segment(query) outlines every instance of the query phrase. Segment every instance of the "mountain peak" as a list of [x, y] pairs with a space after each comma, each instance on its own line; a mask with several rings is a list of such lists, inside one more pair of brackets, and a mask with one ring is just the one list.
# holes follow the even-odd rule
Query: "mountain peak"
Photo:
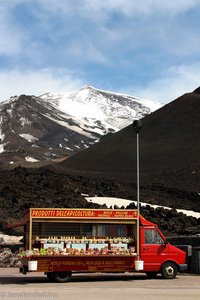
[[[30, 157], [32, 161], [51, 160], [55, 158], [68, 157], [88, 147], [93, 144], [106, 134], [115, 132], [131, 124], [135, 119], [139, 119], [149, 114], [155, 110], [151, 101], [145, 102], [134, 97], [105, 91], [96, 89], [89, 84], [76, 91], [69, 93], [46, 93], [38, 97], [31, 95], [23, 95], [11, 97], [8, 101], [0, 104], [0, 158], [4, 161], [6, 156], [11, 161], [16, 161], [16, 156], [22, 161], [30, 161], [25, 158]], [[158, 104], [157, 109], [162, 105]]]
[[57, 94], [49, 93], [41, 96], [44, 100], [56, 103], [59, 109], [70, 115], [75, 116], [81, 119], [86, 119], [95, 126], [94, 121], [102, 124], [106, 128], [110, 128], [115, 131], [121, 129], [126, 126], [130, 124], [135, 119], [141, 118], [150, 113], [163, 106], [159, 103], [157, 103], [146, 100], [142, 100], [138, 98], [131, 96], [111, 92], [97, 89], [90, 85], [86, 85], [79, 89], [70, 93]]
[[86, 85], [81, 88], [79, 89], [82, 90], [83, 89], [96, 90], [93, 86], [89, 85]]

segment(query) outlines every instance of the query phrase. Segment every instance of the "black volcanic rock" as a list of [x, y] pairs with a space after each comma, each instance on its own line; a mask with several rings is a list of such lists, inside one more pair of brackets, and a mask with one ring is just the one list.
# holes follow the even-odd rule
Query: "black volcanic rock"
[[[21, 219], [26, 211], [31, 207], [59, 207], [63, 208], [67, 207], [72, 208], [107, 208], [106, 205], [99, 205], [86, 201], [83, 195], [87, 194], [90, 196], [98, 195], [110, 197], [115, 197], [129, 199], [135, 199], [135, 195], [132, 186], [118, 183], [115, 181], [105, 181], [89, 177], [75, 176], [71, 176], [64, 174], [57, 174], [47, 169], [27, 169], [19, 167], [11, 171], [0, 171], [0, 230], [7, 234], [16, 235], [13, 229], [6, 229], [6, 223], [15, 223]], [[198, 233], [200, 220], [193, 217], [188, 217], [182, 213], [178, 213], [175, 209], [170, 210], [159, 207], [155, 209], [149, 205], [145, 207], [141, 207], [141, 214], [148, 220], [158, 224], [161, 230], [168, 235], [184, 234], [183, 235]], [[182, 207], [189, 208], [192, 204], [190, 198], [186, 203], [182, 203]], [[178, 197], [173, 199], [174, 208], [177, 206]], [[136, 209], [135, 204], [133, 203], [126, 208], [132, 209]], [[165, 200], [162, 195], [160, 200]]]

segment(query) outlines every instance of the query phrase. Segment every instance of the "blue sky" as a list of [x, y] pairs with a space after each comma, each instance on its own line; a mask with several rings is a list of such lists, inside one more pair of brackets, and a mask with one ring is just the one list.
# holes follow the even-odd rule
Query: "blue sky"
[[41, 95], [46, 92], [67, 92], [76, 90], [85, 85], [91, 85], [97, 88], [131, 95], [150, 100], [168, 103], [184, 93], [192, 91], [200, 85], [200, 0], [194, 0], [104, 0], [0, 0], [0, 101], [7, 99], [12, 95], [27, 94]]

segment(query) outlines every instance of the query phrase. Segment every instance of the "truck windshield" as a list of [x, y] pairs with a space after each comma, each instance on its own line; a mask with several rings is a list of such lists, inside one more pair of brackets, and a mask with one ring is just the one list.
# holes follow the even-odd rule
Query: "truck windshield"
[[166, 243], [164, 241], [158, 232], [155, 230], [147, 229], [149, 230], [145, 230], [144, 233], [145, 240], [145, 244], [162, 244]]

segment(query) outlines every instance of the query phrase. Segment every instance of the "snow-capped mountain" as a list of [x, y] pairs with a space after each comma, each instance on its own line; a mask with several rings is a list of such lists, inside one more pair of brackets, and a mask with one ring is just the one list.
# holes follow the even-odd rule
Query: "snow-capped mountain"
[[63, 111], [71, 115], [90, 122], [90, 124], [97, 124], [98, 119], [98, 124], [102, 124], [104, 129], [103, 128], [103, 132], [98, 133], [104, 134], [111, 131], [116, 131], [125, 127], [132, 123], [134, 119], [139, 119], [145, 116], [161, 107], [161, 103], [140, 99], [132, 96], [105, 91], [97, 89], [91, 86], [86, 86], [74, 92], [58, 94], [49, 93], [39, 96], [46, 101], [51, 102], [55, 104]]
[[97, 141], [104, 135], [108, 133], [114, 132], [130, 124], [134, 119], [138, 119], [150, 113], [162, 104], [142, 100], [129, 96], [98, 90], [88, 86], [75, 92], [64, 94], [52, 94], [48, 93], [39, 97], [23, 95], [12, 97], [7, 101], [0, 103], [0, 157], [1, 163], [7, 161], [13, 164], [17, 162], [32, 162], [48, 160], [64, 157], [68, 157], [88, 147]]

